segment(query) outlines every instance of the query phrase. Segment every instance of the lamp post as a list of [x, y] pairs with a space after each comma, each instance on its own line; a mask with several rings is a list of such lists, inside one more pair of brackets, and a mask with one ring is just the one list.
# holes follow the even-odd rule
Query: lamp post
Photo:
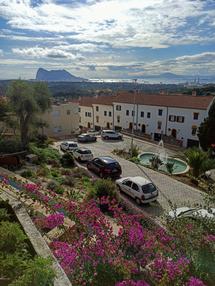
[[132, 124], [132, 128], [131, 143], [130, 149], [131, 153], [131, 157], [132, 155], [133, 146], [134, 134], [134, 130], [135, 114], [135, 109], [136, 99], [137, 79], [135, 79], [133, 80], [135, 88], [134, 92], [133, 101], [133, 113]]

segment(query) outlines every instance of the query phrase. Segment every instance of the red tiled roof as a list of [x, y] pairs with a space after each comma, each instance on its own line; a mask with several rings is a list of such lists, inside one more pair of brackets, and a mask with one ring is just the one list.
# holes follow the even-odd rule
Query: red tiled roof
[[130, 103], [134, 103], [134, 96], [135, 98], [135, 103], [137, 104], [154, 106], [158, 106], [173, 107], [180, 108], [201, 109], [207, 109], [210, 104], [214, 98], [213, 96], [194, 96], [182, 94], [173, 94], [169, 95], [159, 94], [144, 94], [139, 93], [135, 95], [133, 94], [135, 93], [121, 93], [117, 95], [117, 100], [113, 102]]
[[214, 98], [214, 96], [195, 96], [180, 94], [172, 94], [168, 95], [162, 94], [150, 94], [140, 93], [136, 94], [129, 92], [119, 92], [114, 96], [110, 96], [86, 97], [82, 97], [79, 101], [79, 106], [92, 106], [92, 104], [111, 105], [114, 103], [127, 103], [134, 104], [134, 95], [135, 97], [135, 103], [137, 104], [155, 106], [175, 107], [179, 108], [200, 109], [205, 110], [207, 109]]

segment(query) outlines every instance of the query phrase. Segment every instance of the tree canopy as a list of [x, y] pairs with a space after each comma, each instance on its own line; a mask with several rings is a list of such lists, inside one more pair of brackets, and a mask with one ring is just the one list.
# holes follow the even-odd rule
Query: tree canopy
[[198, 135], [201, 147], [204, 149], [202, 150], [209, 150], [207, 149], [211, 147], [211, 144], [215, 144], [215, 101], [214, 101], [211, 106], [209, 110], [208, 116], [201, 124], [198, 131]]
[[33, 122], [38, 114], [45, 112], [50, 106], [50, 94], [46, 83], [38, 82], [40, 83], [30, 83], [21, 80], [17, 80], [12, 82], [9, 86], [7, 91], [7, 95], [9, 100], [9, 104], [13, 113], [15, 114], [19, 122], [21, 141], [24, 148], [28, 144], [29, 138], [30, 127]]

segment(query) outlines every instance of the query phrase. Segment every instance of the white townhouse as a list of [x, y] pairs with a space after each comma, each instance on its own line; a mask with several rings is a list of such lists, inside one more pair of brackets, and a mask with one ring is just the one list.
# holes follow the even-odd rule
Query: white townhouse
[[162, 138], [175, 140], [184, 147], [198, 146], [199, 144], [197, 133], [198, 128], [200, 124], [208, 115], [208, 111], [214, 99], [214, 96], [202, 96], [178, 94], [145, 94], [124, 92], [118, 95], [113, 101], [114, 111], [114, 127], [132, 130], [133, 125], [134, 130], [151, 136], [151, 138], [158, 141]]
[[125, 91], [126, 92], [120, 92], [115, 96], [103, 96], [88, 98], [90, 97], [80, 99], [80, 126], [88, 128], [102, 129], [107, 128], [119, 130], [121, 129], [130, 130], [134, 129], [134, 131], [149, 136], [153, 139], [158, 141], [162, 138], [169, 142], [176, 142], [185, 147], [198, 146], [199, 144], [197, 133], [198, 128], [200, 124], [208, 115], [208, 111], [214, 99], [214, 96], [197, 96], [193, 92], [193, 95], [175, 94], [149, 94], [129, 92]]

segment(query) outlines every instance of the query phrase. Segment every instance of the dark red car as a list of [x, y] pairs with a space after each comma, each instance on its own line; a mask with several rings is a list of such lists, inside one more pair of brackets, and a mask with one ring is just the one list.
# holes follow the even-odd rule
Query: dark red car
[[110, 177], [115, 178], [119, 178], [122, 172], [120, 164], [114, 159], [111, 157], [97, 157], [87, 163], [87, 169], [95, 173], [101, 177], [102, 178]]

